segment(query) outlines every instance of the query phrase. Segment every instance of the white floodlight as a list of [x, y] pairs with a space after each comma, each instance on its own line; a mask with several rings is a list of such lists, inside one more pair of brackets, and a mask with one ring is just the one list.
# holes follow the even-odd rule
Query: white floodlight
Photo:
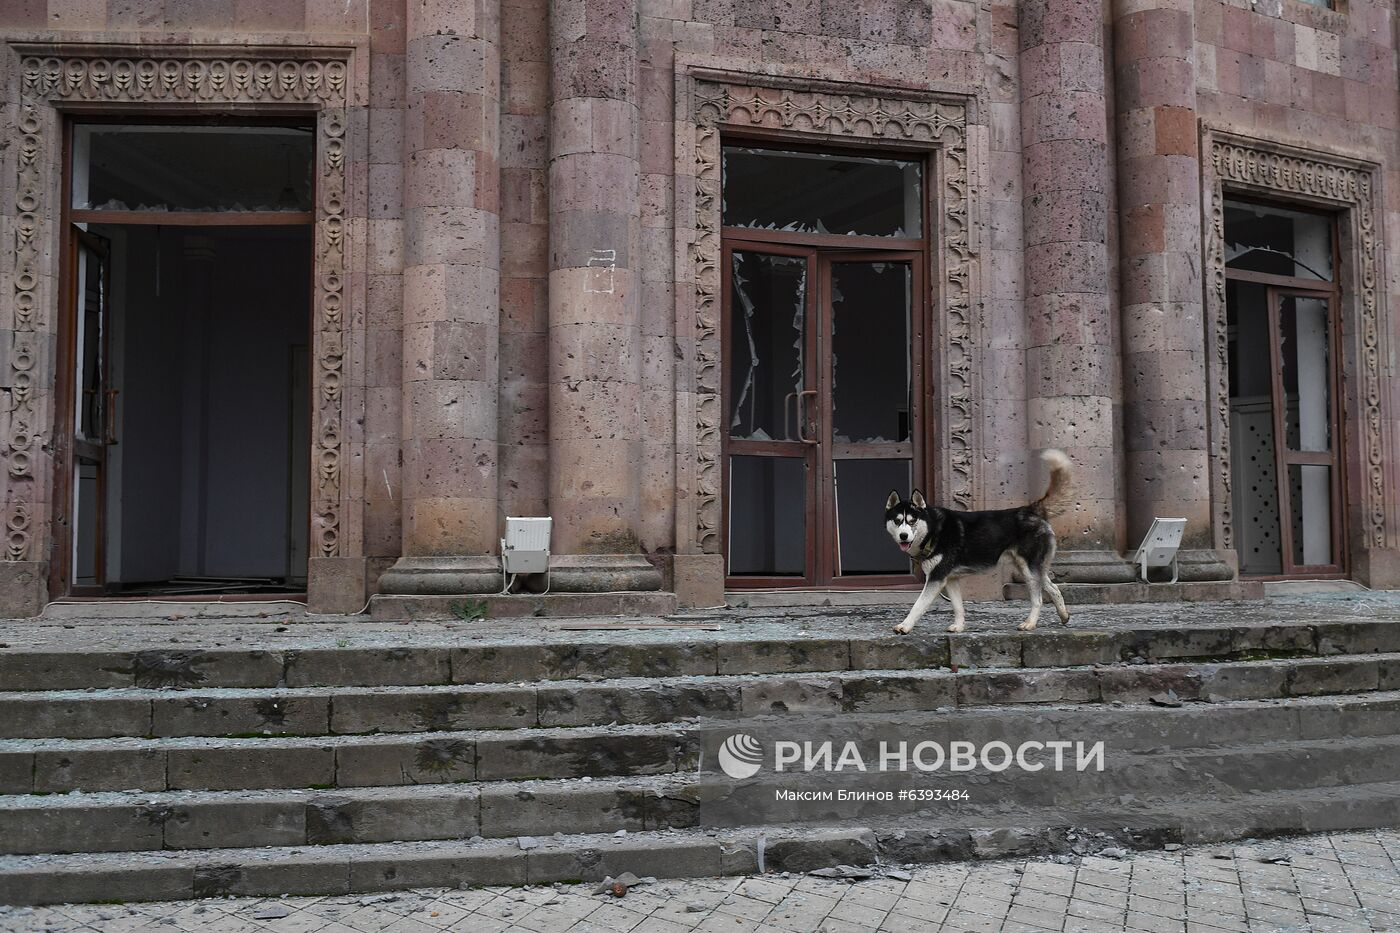
[[1148, 583], [1148, 569], [1171, 566], [1172, 571], [1171, 583], [1178, 582], [1179, 570], [1177, 564], [1177, 554], [1187, 522], [1185, 518], [1154, 518], [1154, 519], [1133, 559], [1133, 563], [1137, 566], [1142, 582]]

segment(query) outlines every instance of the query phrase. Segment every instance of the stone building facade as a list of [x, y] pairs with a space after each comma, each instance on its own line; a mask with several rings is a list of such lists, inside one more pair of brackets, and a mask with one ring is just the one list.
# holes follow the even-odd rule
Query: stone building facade
[[[966, 509], [1018, 506], [1042, 487], [1034, 450], [1061, 446], [1076, 463], [1076, 507], [1059, 520], [1058, 574], [1072, 582], [1129, 583], [1126, 559], [1156, 517], [1183, 517], [1182, 580], [1331, 575], [1383, 588], [1400, 585], [1397, 514], [1396, 244], [1400, 244], [1400, 112], [1394, 8], [1382, 0], [1021, 0], [207, 0], [10, 0], [0, 5], [4, 145], [0, 150], [0, 365], [4, 374], [2, 608], [30, 615], [58, 596], [306, 592], [314, 610], [358, 611], [372, 594], [447, 596], [498, 591], [504, 518], [551, 514], [554, 591], [673, 593], [681, 605], [716, 605], [727, 588], [913, 584], [878, 541], [889, 487], [917, 485], [935, 502]], [[241, 350], [227, 321], [282, 300], [307, 330], [276, 345], [280, 369], [253, 372], [272, 344]], [[234, 491], [264, 482], [282, 498], [274, 533], [248, 527]], [[268, 424], [283, 442], [268, 478], [240, 459]], [[158, 354], [141, 334], [161, 307], [186, 335]], [[156, 175], [182, 193], [98, 198]], [[244, 184], [282, 193], [251, 206], [219, 186]], [[180, 400], [165, 422], [142, 411], [144, 397]], [[260, 231], [281, 231], [278, 249], [251, 253]], [[254, 411], [252, 386], [286, 386]]]

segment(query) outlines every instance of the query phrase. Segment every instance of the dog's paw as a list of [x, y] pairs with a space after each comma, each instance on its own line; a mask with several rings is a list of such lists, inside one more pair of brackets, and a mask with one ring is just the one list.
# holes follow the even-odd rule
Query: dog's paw
[[905, 621], [896, 626], [893, 631], [897, 634], [904, 635], [909, 634], [914, 626], [912, 621]]
[[1032, 620], [1026, 620], [1018, 626], [1019, 631], [1030, 632], [1036, 628], [1037, 622]]
[[1059, 620], [1061, 624], [1066, 626], [1070, 624], [1070, 616], [1068, 612], [1066, 612], [1060, 615]]
[[951, 633], [958, 633], [964, 631], [966, 627], [965, 623], [961, 622], [954, 622], [948, 626], [947, 631]]

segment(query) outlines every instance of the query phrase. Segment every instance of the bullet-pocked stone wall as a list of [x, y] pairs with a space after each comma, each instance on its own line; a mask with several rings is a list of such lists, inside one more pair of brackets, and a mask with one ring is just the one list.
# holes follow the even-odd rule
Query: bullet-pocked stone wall
[[[676, 331], [677, 312], [696, 299], [677, 217], [693, 217], [693, 153], [676, 149], [687, 103], [676, 95], [693, 72], [751, 80], [847, 82], [852, 88], [947, 92], [970, 101], [976, 289], [972, 399], [975, 504], [1012, 506], [1039, 492], [1043, 478], [1030, 449], [1059, 443], [1076, 458], [1082, 503], [1061, 534], [1091, 549], [1129, 548], [1151, 513], [1188, 514], [1193, 548], [1217, 548], [1208, 451], [1196, 415], [1205, 391], [1202, 289], [1200, 131], [1212, 128], [1374, 163], [1380, 183], [1381, 408], [1387, 445], [1400, 435], [1400, 390], [1393, 378], [1400, 199], [1394, 6], [1386, 1], [1350, 0], [1337, 12], [1290, 0], [1041, 0], [980, 4], [966, 0], [516, 0], [459, 4], [420, 0], [12, 0], [0, 5], [0, 32], [6, 39], [84, 42], [333, 45], [349, 48], [359, 95], [348, 109], [347, 313], [352, 320], [344, 365], [346, 512], [340, 552], [367, 565], [346, 591], [372, 592], [376, 573], [407, 553], [489, 555], [506, 514], [557, 514], [566, 551], [598, 534], [632, 540], [666, 573], [670, 552], [695, 553], [695, 425], [684, 418], [694, 385], [696, 334]], [[597, 32], [627, 54], [628, 83], [613, 81], [622, 52], [570, 60], [569, 50]], [[1357, 538], [1352, 553], [1394, 549], [1396, 466], [1385, 465], [1386, 548]], [[15, 232], [15, 147], [8, 148], [0, 178], [7, 238]], [[1348, 495], [1369, 478], [1355, 445], [1348, 445]], [[7, 133], [15, 131], [13, 56], [5, 60]], [[0, 289], [0, 324], [13, 318], [13, 285]], [[1390, 566], [1384, 556], [1360, 562], [1380, 582]], [[611, 219], [607, 228], [567, 219], [583, 210]], [[35, 391], [51, 396], [51, 364]], [[718, 563], [700, 570], [714, 593]], [[588, 132], [569, 113], [589, 110]], [[1070, 243], [1078, 260], [1056, 262]], [[37, 468], [52, 470], [39, 444]]]

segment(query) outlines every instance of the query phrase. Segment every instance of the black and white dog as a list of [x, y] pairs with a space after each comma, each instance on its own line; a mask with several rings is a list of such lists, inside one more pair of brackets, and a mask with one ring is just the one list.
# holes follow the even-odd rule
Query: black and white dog
[[1035, 629], [1042, 606], [1042, 593], [1048, 593], [1063, 625], [1069, 623], [1069, 615], [1060, 591], [1048, 573], [1056, 548], [1056, 537], [1049, 520], [1066, 509], [1070, 482], [1070, 459], [1060, 450], [1048, 449], [1040, 455], [1051, 471], [1047, 493], [1029, 505], [1013, 509], [965, 512], [929, 506], [916, 488], [907, 502], [895, 491], [887, 499], [886, 526], [894, 541], [923, 569], [925, 586], [905, 619], [894, 629], [897, 634], [908, 634], [946, 587], [955, 618], [948, 631], [959, 632], [965, 629], [964, 609], [958, 581], [961, 576], [993, 569], [1004, 555], [1010, 558], [1024, 579], [1030, 594], [1031, 610], [1019, 627], [1022, 632]]

